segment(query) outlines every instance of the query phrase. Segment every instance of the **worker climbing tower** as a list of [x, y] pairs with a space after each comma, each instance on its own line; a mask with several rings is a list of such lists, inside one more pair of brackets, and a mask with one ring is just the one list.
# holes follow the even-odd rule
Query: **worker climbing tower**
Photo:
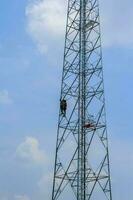
[[109, 158], [107, 132], [105, 110], [104, 87], [103, 82], [102, 57], [99, 12], [98, 0], [68, 0], [68, 7], [64, 55], [63, 70], [61, 87], [60, 106], [58, 126], [54, 172], [53, 185], [52, 200], [112, 200], [111, 190], [110, 173]]

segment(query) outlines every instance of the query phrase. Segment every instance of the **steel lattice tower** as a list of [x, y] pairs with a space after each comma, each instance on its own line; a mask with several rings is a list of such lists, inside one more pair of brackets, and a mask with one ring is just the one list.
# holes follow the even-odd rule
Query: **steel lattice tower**
[[59, 113], [59, 118], [57, 136], [56, 150], [54, 174], [53, 185], [52, 200], [75, 200], [112, 200], [111, 189], [110, 175], [109, 158], [106, 126], [105, 105], [104, 93], [103, 76], [102, 63], [101, 40], [100, 31], [99, 8], [98, 0], [68, 0], [68, 4], [67, 21], [65, 41], [64, 58], [60, 100], [66, 99], [67, 103], [67, 109], [65, 117], [61, 112], [61, 107]]

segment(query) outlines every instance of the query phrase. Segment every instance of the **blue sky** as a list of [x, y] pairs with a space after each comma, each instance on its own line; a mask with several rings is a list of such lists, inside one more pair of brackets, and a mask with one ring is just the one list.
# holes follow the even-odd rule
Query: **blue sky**
[[[66, 8], [66, 1], [56, 0], [20, 0], [1, 0], [0, 22], [1, 26], [0, 33], [0, 138], [0, 200], [38, 200], [49, 199], [51, 190], [52, 175], [55, 146], [59, 99], [64, 39], [65, 20]], [[123, 0], [113, 0], [109, 2], [100, 0], [100, 6], [102, 35], [104, 74], [107, 118], [110, 149], [112, 179], [113, 197], [114, 200], [132, 200], [132, 195], [133, 175], [132, 171], [133, 167], [133, 153], [132, 142], [133, 138], [132, 129], [132, 123], [133, 109], [132, 102], [133, 96], [132, 92], [133, 84], [133, 24], [132, 20], [133, 16], [132, 12], [133, 2], [130, 0], [125, 1]]]

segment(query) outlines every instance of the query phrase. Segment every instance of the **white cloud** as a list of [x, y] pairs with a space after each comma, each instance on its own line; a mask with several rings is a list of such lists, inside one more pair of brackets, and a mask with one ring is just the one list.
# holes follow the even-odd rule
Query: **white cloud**
[[65, 11], [65, 1], [59, 0], [35, 0], [37, 1], [32, 0], [28, 5], [26, 9], [26, 16], [28, 21], [27, 28], [29, 33], [33, 39], [36, 43], [40, 52], [42, 53], [46, 51], [47, 49], [47, 42], [50, 42], [50, 38], [55, 40], [60, 39], [60, 37], [64, 35], [66, 12]]
[[26, 137], [25, 141], [23, 142], [17, 147], [16, 152], [16, 158], [21, 161], [25, 163], [23, 164], [41, 164], [45, 162], [46, 161], [46, 157], [44, 152], [40, 149], [39, 145], [40, 145], [38, 140], [36, 138], [32, 137]]
[[132, 9], [133, 5], [133, 2], [130, 0], [124, 1], [126, 0], [116, 0], [118, 1], [113, 0], [111, 1], [101, 0], [100, 3], [101, 24], [102, 28], [102, 33], [103, 37], [102, 38], [104, 45], [104, 46], [111, 47], [111, 46], [118, 47], [131, 47], [133, 44], [133, 36], [132, 38], [133, 32], [133, 25], [132, 21], [133, 15]]
[[[47, 47], [50, 43], [52, 39], [52, 41], [58, 40], [59, 38], [63, 38], [64, 34], [65, 23], [67, 6], [64, 0], [31, 0], [26, 9], [27, 27], [28, 31], [33, 39], [36, 43], [39, 50], [42, 53], [46, 52]], [[132, 8], [133, 4], [131, 0], [123, 1], [125, 0], [118, 0], [117, 2], [114, 0], [108, 2], [105, 0], [100, 1], [100, 8], [102, 31], [102, 36], [103, 34], [102, 40], [105, 47], [119, 46], [130, 47], [133, 45], [133, 25], [132, 21], [133, 15]]]
[[118, 199], [125, 200], [125, 199], [132, 200], [132, 194], [133, 176], [132, 170], [133, 168], [133, 156], [132, 139], [127, 136], [124, 137], [126, 138], [119, 137], [120, 135], [118, 132], [119, 136], [116, 134], [112, 140], [110, 140], [110, 162], [112, 182], [112, 186], [114, 199]]
[[30, 198], [28, 196], [24, 195], [15, 195], [14, 199], [17, 200], [30, 200]]
[[12, 104], [12, 100], [9, 95], [9, 92], [7, 90], [4, 90], [0, 91], [0, 104]]
[[52, 186], [53, 173], [48, 172], [47, 174], [45, 173], [38, 182], [37, 184], [39, 189], [40, 197], [43, 197], [40, 199], [50, 199], [51, 198], [51, 194]]

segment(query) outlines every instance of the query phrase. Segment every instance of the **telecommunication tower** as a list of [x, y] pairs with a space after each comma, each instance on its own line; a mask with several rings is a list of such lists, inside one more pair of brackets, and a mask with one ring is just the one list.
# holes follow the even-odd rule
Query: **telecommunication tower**
[[61, 87], [60, 106], [58, 126], [54, 172], [52, 198], [52, 200], [112, 200], [110, 174], [108, 143], [105, 110], [105, 105], [102, 62], [101, 39], [100, 29], [99, 10], [98, 0], [68, 0], [68, 5], [67, 20], [65, 40], [64, 57], [62, 79]]

